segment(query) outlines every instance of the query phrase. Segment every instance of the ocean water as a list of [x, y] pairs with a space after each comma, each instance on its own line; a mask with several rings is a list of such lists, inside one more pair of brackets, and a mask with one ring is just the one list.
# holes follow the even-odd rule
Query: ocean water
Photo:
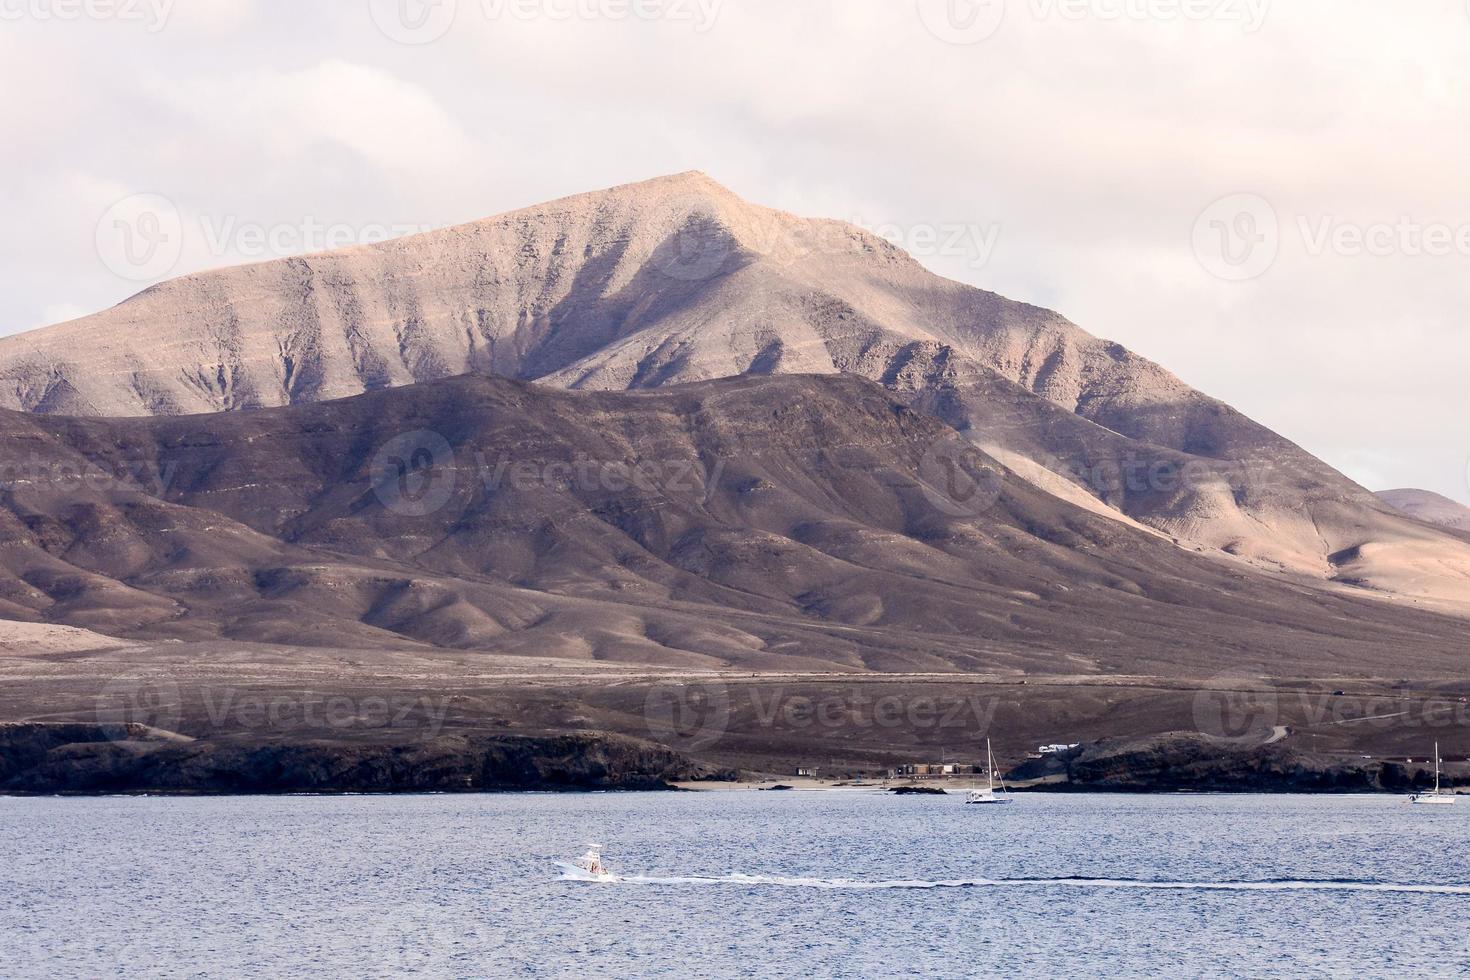
[[[1470, 975], [1470, 806], [1413, 809], [1393, 797], [1021, 796], [1009, 807], [965, 807], [958, 796], [899, 798], [872, 793], [736, 793], [162, 799], [0, 799], [0, 977], [483, 976], [1170, 976]], [[600, 884], [566, 880], [553, 862], [574, 858], [588, 839], [604, 843], [606, 863], [625, 880]]]

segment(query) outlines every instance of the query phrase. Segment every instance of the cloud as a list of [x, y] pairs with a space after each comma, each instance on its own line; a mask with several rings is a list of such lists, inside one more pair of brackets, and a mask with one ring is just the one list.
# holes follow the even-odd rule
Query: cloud
[[201, 79], [183, 87], [161, 78], [154, 78], [153, 96], [194, 120], [199, 127], [232, 144], [256, 145], [278, 160], [302, 156], [325, 144], [350, 150], [366, 162], [398, 177], [429, 175], [470, 165], [474, 156], [471, 140], [428, 91], [381, 69], [334, 58], [303, 70], [255, 72], [244, 76]]
[[[1281, 0], [1254, 33], [1229, 20], [1127, 15], [1166, 9], [1170, 0], [1090, 0], [1082, 4], [1010, 0], [997, 34], [978, 44], [946, 44], [905, 0], [742, 0], [707, 6], [714, 21], [609, 16], [633, 4], [540, 0], [527, 16], [488, 17], [482, 0], [460, 0], [453, 29], [432, 44], [403, 44], [377, 29], [366, 4], [291, 7], [210, 0], [208, 9], [179, 2], [167, 28], [153, 36], [123, 24], [9, 23], [0, 38], [0, 85], [25, 97], [0, 102], [11, 151], [0, 162], [7, 216], [26, 230], [0, 246], [0, 330], [38, 325], [49, 307], [102, 307], [133, 290], [98, 262], [92, 236], [102, 203], [65, 190], [80, 183], [170, 196], [183, 214], [271, 225], [303, 221], [438, 225], [656, 174], [703, 168], [749, 199], [794, 210], [902, 228], [957, 223], [998, 228], [993, 253], [977, 268], [965, 254], [920, 256], [940, 273], [1058, 309], [1092, 332], [1118, 340], [1363, 478], [1426, 487], [1470, 502], [1465, 480], [1470, 396], [1461, 376], [1470, 356], [1468, 255], [1351, 255], [1309, 247], [1299, 228], [1326, 220], [1362, 229], [1400, 221], [1470, 227], [1460, 163], [1470, 155], [1470, 16], [1460, 0], [1391, 5], [1361, 0]], [[1267, 198], [1281, 219], [1278, 259], [1256, 280], [1215, 279], [1196, 256], [1192, 230], [1208, 204], [1241, 191]]]

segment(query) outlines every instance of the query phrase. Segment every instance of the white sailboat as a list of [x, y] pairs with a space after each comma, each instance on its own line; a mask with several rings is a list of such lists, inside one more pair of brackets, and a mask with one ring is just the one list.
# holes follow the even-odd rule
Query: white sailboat
[[1456, 801], [1456, 795], [1452, 792], [1441, 791], [1441, 763], [1439, 743], [1435, 743], [1435, 782], [1433, 791], [1429, 793], [1416, 793], [1409, 798], [1409, 803], [1417, 805], [1453, 805]]
[[977, 787], [970, 790], [965, 798], [965, 804], [1011, 804], [1012, 799], [1001, 777], [997, 788], [997, 774], [990, 739], [987, 738], [987, 772], [988, 786], [983, 789]]

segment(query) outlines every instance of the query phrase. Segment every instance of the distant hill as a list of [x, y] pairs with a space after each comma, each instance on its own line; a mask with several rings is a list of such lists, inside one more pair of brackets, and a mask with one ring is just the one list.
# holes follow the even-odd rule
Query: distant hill
[[1448, 675], [1462, 667], [1464, 621], [1187, 551], [1156, 535], [1062, 500], [1014, 477], [938, 421], [903, 404], [887, 389], [859, 377], [825, 376], [740, 377], [642, 392], [569, 392], [471, 375], [313, 404], [206, 416], [77, 420], [0, 411], [0, 618], [66, 624], [134, 640], [215, 640], [399, 651], [437, 647], [684, 668], [826, 671], [944, 671], [1116, 675], [1378, 671], [1388, 648], [1399, 665]]
[[1419, 520], [1470, 532], [1470, 508], [1441, 495], [1428, 491], [1416, 489], [1397, 489], [1378, 492], [1378, 497], [1394, 508]]

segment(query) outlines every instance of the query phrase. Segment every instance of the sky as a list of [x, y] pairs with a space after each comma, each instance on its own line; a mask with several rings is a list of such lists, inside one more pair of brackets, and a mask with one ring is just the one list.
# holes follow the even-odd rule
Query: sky
[[[893, 239], [938, 273], [1059, 311], [1092, 333], [1118, 341], [1297, 442], [1372, 489], [1421, 486], [1470, 504], [1470, 193], [1470, 2], [1461, 0], [714, 0], [147, 0], [0, 0], [0, 200], [10, 233], [0, 237], [0, 336], [112, 306], [160, 278], [458, 223], [587, 190], [698, 168], [753, 202], [855, 222]], [[153, 237], [174, 247], [140, 251]]]

